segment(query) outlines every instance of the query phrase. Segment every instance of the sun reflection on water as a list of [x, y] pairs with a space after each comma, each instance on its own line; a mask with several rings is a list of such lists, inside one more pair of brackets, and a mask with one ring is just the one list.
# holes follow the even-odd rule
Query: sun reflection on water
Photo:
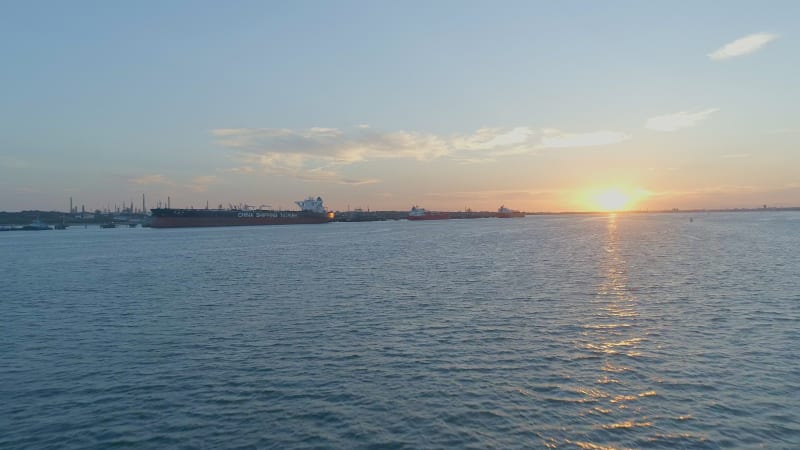
[[[594, 429], [612, 433], [618, 430], [653, 426], [653, 420], [643, 412], [648, 397], [656, 396], [657, 392], [636, 377], [635, 361], [644, 357], [642, 346], [646, 341], [638, 321], [638, 298], [629, 290], [628, 267], [622, 244], [617, 214], [609, 214], [602, 247], [600, 268], [602, 277], [592, 304], [595, 313], [587, 317], [587, 323], [581, 324], [580, 338], [577, 344], [579, 350], [600, 357], [598, 372], [593, 378], [594, 385], [589, 385], [583, 390], [585, 395], [595, 403], [585, 416], [595, 417]], [[606, 448], [602, 442], [588, 442], [584, 440], [572, 443], [583, 448]]]

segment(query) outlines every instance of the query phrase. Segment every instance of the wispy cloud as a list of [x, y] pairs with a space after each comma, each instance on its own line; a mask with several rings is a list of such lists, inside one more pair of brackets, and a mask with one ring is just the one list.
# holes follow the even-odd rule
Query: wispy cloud
[[377, 179], [360, 179], [344, 178], [340, 178], [335, 181], [341, 184], [360, 185], [371, 184], [375, 184], [381, 181]]
[[219, 170], [223, 172], [234, 173], [251, 173], [255, 171], [256, 170], [252, 167], [248, 166], [244, 166], [240, 167], [236, 167], [224, 169]]
[[339, 174], [341, 167], [359, 162], [401, 158], [425, 161], [447, 157], [462, 163], [487, 163], [504, 156], [535, 153], [541, 149], [596, 146], [607, 145], [629, 139], [629, 135], [613, 131], [601, 131], [574, 134], [552, 129], [537, 131], [531, 127], [483, 128], [466, 135], [440, 136], [429, 133], [404, 131], [382, 132], [361, 124], [353, 130], [317, 127], [308, 129], [232, 128], [211, 130], [217, 144], [236, 151], [234, 158], [243, 166], [226, 171], [233, 172], [248, 172], [250, 167], [260, 167], [267, 172], [306, 180], [356, 184], [374, 183], [379, 180], [351, 179]]
[[206, 192], [209, 186], [217, 182], [217, 175], [206, 175], [194, 177], [191, 181], [187, 186], [188, 189], [195, 192]]
[[552, 129], [544, 130], [540, 144], [540, 148], [561, 148], [602, 146], [609, 145], [629, 140], [631, 136], [625, 133], [614, 131], [599, 131], [584, 133], [568, 133], [558, 130]]
[[491, 158], [469, 157], [458, 157], [455, 158], [458, 163], [464, 165], [479, 164], [483, 164], [495, 162], [498, 160], [495, 158]]
[[130, 182], [141, 185], [174, 185], [174, 183], [162, 174], [153, 174], [151, 175], [144, 175], [136, 178], [130, 179]]
[[455, 151], [490, 151], [495, 152], [499, 149], [504, 149], [515, 148], [521, 145], [530, 145], [531, 137], [535, 135], [535, 131], [528, 127], [516, 127], [511, 129], [503, 128], [482, 128], [470, 135], [456, 137], [451, 140], [450, 145]]
[[684, 111], [653, 117], [646, 121], [645, 128], [656, 131], [669, 132], [681, 129], [695, 126], [708, 119], [714, 113], [720, 109], [714, 108], [696, 112], [686, 112]]
[[752, 53], [762, 48], [771, 41], [775, 40], [779, 36], [769, 33], [754, 33], [746, 36], [729, 43], [716, 50], [708, 55], [711, 60], [724, 60], [735, 57], [741, 56]]
[[192, 182], [196, 184], [212, 184], [217, 181], [217, 176], [215, 175], [205, 175], [203, 176], [199, 176], [192, 179]]
[[382, 133], [361, 127], [354, 133], [346, 133], [338, 129], [317, 127], [302, 130], [282, 129], [219, 129], [211, 131], [219, 143], [227, 147], [255, 153], [274, 155], [287, 155], [287, 157], [324, 157], [337, 162], [348, 163], [370, 159], [393, 158], [410, 158], [425, 160], [447, 154], [447, 144], [434, 135], [402, 131], [386, 133]]

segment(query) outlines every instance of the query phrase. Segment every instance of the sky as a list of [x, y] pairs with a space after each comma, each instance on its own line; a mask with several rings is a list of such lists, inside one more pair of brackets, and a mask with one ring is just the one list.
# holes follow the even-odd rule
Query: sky
[[91, 211], [146, 199], [148, 208], [170, 199], [172, 207], [242, 204], [287, 208], [308, 195], [322, 196], [329, 209], [407, 210], [413, 205], [440, 210], [495, 210], [502, 205], [524, 211], [586, 211], [603, 209], [612, 197], [619, 208], [639, 210], [800, 206], [800, 43], [797, 30], [800, 2], [794, 1], [328, 1], [142, 1], [0, 2], [0, 210], [68, 210], [70, 201]]

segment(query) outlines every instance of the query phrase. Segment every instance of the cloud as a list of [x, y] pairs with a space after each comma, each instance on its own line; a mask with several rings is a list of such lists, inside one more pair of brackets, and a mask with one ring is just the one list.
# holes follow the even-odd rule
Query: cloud
[[374, 179], [355, 179], [343, 178], [336, 181], [341, 184], [359, 185], [370, 184], [375, 184], [380, 182], [380, 180]]
[[156, 174], [152, 175], [146, 175], [131, 179], [130, 181], [133, 183], [143, 185], [152, 185], [156, 184], [169, 185], [173, 185], [174, 183], [161, 174]]
[[494, 158], [480, 158], [472, 157], [474, 158], [467, 157], [461, 158], [463, 157], [454, 158], [458, 163], [463, 165], [476, 164], [484, 164], [498, 161]]
[[336, 171], [321, 167], [305, 169], [302, 166], [292, 170], [286, 170], [282, 172], [276, 172], [286, 175], [305, 181], [324, 182], [353, 185], [375, 184], [381, 180], [374, 179], [362, 179], [343, 177]]
[[236, 167], [224, 169], [221, 169], [222, 172], [235, 173], [251, 173], [255, 171], [256, 170], [252, 167], [248, 166], [244, 166], [240, 167]]
[[685, 111], [653, 117], [646, 121], [645, 128], [656, 131], [669, 132], [681, 129], [695, 126], [709, 118], [709, 116], [720, 109], [714, 108], [696, 112], [685, 112]]
[[217, 175], [206, 175], [194, 177], [191, 181], [187, 186], [187, 188], [195, 192], [206, 192], [209, 186], [217, 182]]
[[304, 129], [248, 128], [229, 128], [211, 130], [217, 144], [236, 151], [233, 157], [243, 166], [225, 170], [231, 172], [248, 172], [250, 167], [260, 167], [267, 173], [283, 175], [305, 180], [357, 184], [375, 183], [379, 180], [346, 178], [339, 173], [342, 167], [361, 162], [391, 159], [408, 159], [427, 161], [447, 157], [461, 163], [483, 163], [495, 161], [499, 157], [522, 154], [532, 154], [543, 148], [561, 148], [606, 145], [629, 139], [630, 135], [612, 131], [601, 131], [578, 134], [571, 134], [556, 130], [537, 131], [530, 127], [482, 128], [468, 135], [440, 136], [430, 133], [405, 131], [383, 132], [362, 125], [350, 130], [319, 127]]
[[754, 33], [746, 36], [729, 43], [716, 50], [708, 55], [711, 60], [724, 60], [735, 57], [741, 56], [752, 53], [762, 48], [768, 43], [776, 39], [778, 35], [767, 33]]
[[454, 149], [464, 151], [491, 151], [496, 154], [500, 149], [513, 148], [530, 144], [531, 137], [535, 135], [535, 131], [527, 127], [516, 127], [511, 129], [499, 128], [482, 128], [470, 135], [457, 137], [452, 140], [451, 145]]
[[[346, 132], [338, 129], [318, 127], [303, 129], [238, 128], [213, 130], [212, 134], [219, 145], [238, 151], [234, 157], [248, 167], [258, 166], [268, 173], [287, 176], [308, 181], [319, 181], [358, 185], [379, 182], [374, 179], [357, 179], [340, 175], [338, 169], [343, 166], [365, 161], [401, 158], [421, 160], [429, 160], [447, 155], [451, 150], [448, 142], [432, 134], [402, 131], [394, 132], [378, 132], [366, 126], [359, 126], [354, 130]], [[233, 170], [244, 172], [248, 170]]]
[[614, 131], [599, 131], [584, 133], [568, 133], [554, 129], [548, 129], [543, 131], [543, 135], [540, 144], [540, 148], [561, 148], [584, 147], [603, 146], [621, 142], [631, 139], [630, 135], [625, 133]]
[[192, 182], [196, 184], [212, 184], [217, 180], [217, 176], [215, 175], [206, 175], [204, 176], [199, 176], [192, 179]]
[[302, 130], [280, 129], [220, 129], [211, 131], [218, 143], [224, 146], [248, 152], [273, 155], [286, 155], [289, 159], [299, 157], [306, 159], [316, 157], [326, 158], [337, 162], [350, 163], [370, 159], [393, 158], [403, 157], [424, 160], [441, 156], [447, 152], [446, 144], [434, 135], [402, 131], [387, 133], [376, 132], [366, 128], [360, 128], [354, 133], [346, 133], [337, 129], [316, 127]]

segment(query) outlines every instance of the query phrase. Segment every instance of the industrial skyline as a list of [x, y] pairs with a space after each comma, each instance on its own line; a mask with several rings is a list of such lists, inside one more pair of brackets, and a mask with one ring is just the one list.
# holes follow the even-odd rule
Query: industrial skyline
[[502, 204], [527, 211], [647, 210], [800, 205], [799, 95], [795, 86], [800, 64], [800, 48], [795, 31], [800, 4], [791, 1], [678, 4], [674, 2], [404, 2], [398, 5], [369, 2], [239, 2], [224, 6], [211, 1], [118, 3], [37, 3], [7, 4], [0, 20], [0, 47], [8, 62], [0, 76], [0, 210], [63, 210], [69, 196], [92, 208], [126, 199], [171, 199], [175, 205], [266, 204], [284, 208], [309, 195], [322, 196], [330, 209], [365, 208], [404, 211], [414, 205], [447, 210], [495, 210]]

